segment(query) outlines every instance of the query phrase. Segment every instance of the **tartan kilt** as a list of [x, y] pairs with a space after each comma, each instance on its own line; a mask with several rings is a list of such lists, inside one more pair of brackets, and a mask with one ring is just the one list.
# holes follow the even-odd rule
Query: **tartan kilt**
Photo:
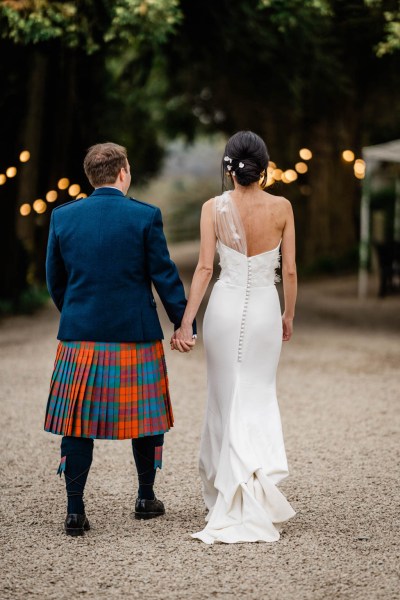
[[44, 430], [58, 435], [102, 439], [129, 439], [164, 433], [173, 426], [173, 414], [169, 393], [167, 372], [162, 342], [158, 340], [153, 342], [127, 343], [107, 343], [82, 341], [60, 342], [58, 346], [47, 405]]

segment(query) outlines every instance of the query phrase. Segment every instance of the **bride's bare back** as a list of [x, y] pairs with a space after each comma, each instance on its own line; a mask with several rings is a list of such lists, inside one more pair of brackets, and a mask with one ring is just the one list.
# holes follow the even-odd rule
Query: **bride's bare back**
[[239, 213], [243, 226], [247, 244], [247, 255], [252, 256], [270, 251], [278, 246], [281, 240], [283, 240], [285, 227], [288, 221], [288, 213], [291, 209], [289, 201], [282, 197], [273, 195], [259, 190], [242, 193], [241, 191], [233, 190], [230, 195]]

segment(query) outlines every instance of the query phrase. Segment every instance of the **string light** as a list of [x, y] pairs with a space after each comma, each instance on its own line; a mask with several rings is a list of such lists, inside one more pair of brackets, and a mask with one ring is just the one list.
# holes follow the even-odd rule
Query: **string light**
[[302, 162], [298, 162], [297, 164], [296, 162], [295, 168], [298, 173], [303, 174], [307, 172], [308, 171], [308, 167], [306, 163]]
[[284, 174], [286, 178], [289, 182], [291, 182], [295, 181], [298, 177], [298, 176], [295, 170], [291, 169], [287, 169]]
[[20, 162], [25, 163], [29, 161], [30, 157], [30, 152], [27, 150], [25, 150], [20, 153], [19, 158]]
[[365, 170], [366, 166], [366, 164], [364, 160], [362, 159], [356, 159], [354, 165], [354, 170]]
[[[308, 172], [309, 166], [304, 162], [296, 162], [293, 169], [287, 169], [284, 171], [278, 167], [274, 161], [269, 161], [267, 172], [267, 182], [266, 187], [270, 187], [273, 183], [281, 181], [286, 184], [290, 184], [298, 179], [298, 174], [304, 174]], [[345, 162], [353, 162], [354, 176], [359, 179], [365, 178], [366, 165], [364, 160], [360, 159], [355, 160], [355, 155], [352, 150], [346, 149], [340, 154]], [[81, 188], [79, 184], [71, 184], [68, 178], [64, 177], [58, 180], [57, 185], [59, 190], [68, 190], [68, 194], [72, 197], [79, 199], [87, 198], [87, 194], [81, 192]], [[39, 198], [31, 205], [27, 203], [22, 204], [20, 208], [20, 214], [27, 217], [32, 211], [32, 205], [35, 213], [42, 214], [47, 210], [47, 205], [45, 201]], [[17, 168], [13, 166], [7, 168], [5, 174], [0, 172], [0, 186], [5, 184], [8, 178], [14, 178], [17, 174]], [[299, 155], [302, 161], [309, 161], [313, 156], [312, 150], [302, 147], [299, 151]], [[55, 202], [58, 198], [58, 192], [55, 190], [49, 190], [46, 194], [46, 201], [50, 203]], [[21, 163], [25, 163], [29, 161], [31, 156], [29, 150], [23, 150], [19, 155], [19, 159]], [[304, 185], [300, 185], [299, 190], [302, 195], [308, 195], [312, 192], [310, 186]]]
[[51, 203], [56, 201], [58, 197], [58, 195], [57, 191], [53, 190], [50, 190], [46, 195], [46, 200]]
[[69, 187], [68, 192], [70, 196], [75, 196], [79, 194], [81, 189], [79, 185], [77, 184], [73, 184]]
[[354, 172], [355, 177], [359, 179], [363, 179], [365, 176], [366, 164], [364, 160], [362, 159], [357, 159], [354, 164], [353, 166]]
[[64, 190], [67, 189], [70, 183], [68, 178], [61, 178], [58, 182], [58, 184], [57, 185], [60, 190]]
[[28, 216], [31, 212], [31, 205], [27, 203], [25, 203], [20, 206], [20, 214], [23, 216]]
[[4, 173], [0, 174], [0, 185], [2, 185], [6, 183], [7, 177]]
[[41, 199], [36, 199], [33, 204], [33, 208], [38, 214], [42, 214], [43, 213], [47, 210], [47, 206], [45, 202]]
[[12, 178], [16, 176], [17, 172], [17, 171], [16, 167], [10, 166], [6, 171], [6, 175], [8, 178]]
[[299, 152], [300, 157], [304, 160], [310, 160], [312, 157], [312, 151], [307, 148], [301, 148]]
[[354, 160], [355, 156], [353, 151], [349, 150], [344, 150], [342, 153], [342, 158], [347, 162], [351, 162]]

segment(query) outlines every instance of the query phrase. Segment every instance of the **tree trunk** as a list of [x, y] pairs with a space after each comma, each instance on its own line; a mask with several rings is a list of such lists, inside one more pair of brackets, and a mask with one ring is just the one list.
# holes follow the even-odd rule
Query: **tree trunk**
[[355, 205], [357, 197], [355, 188], [356, 184], [351, 164], [343, 164], [341, 154], [343, 142], [338, 140], [337, 124], [331, 121], [325, 120], [320, 122], [312, 129], [312, 143], [313, 157], [310, 163], [309, 179], [311, 190], [308, 207], [306, 238], [304, 242], [304, 263], [308, 266], [319, 266], [328, 268], [338, 259], [344, 258], [356, 244], [357, 234], [355, 219]]
[[20, 172], [18, 176], [17, 219], [16, 225], [18, 237], [29, 252], [33, 252], [35, 218], [33, 213], [27, 217], [20, 216], [19, 207], [26, 202], [31, 203], [37, 198], [40, 169], [41, 156], [40, 152], [44, 122], [43, 116], [45, 103], [47, 64], [48, 60], [46, 55], [36, 48], [32, 54], [29, 81], [27, 87], [27, 103], [26, 118], [22, 130], [21, 141], [22, 149], [28, 150], [31, 155], [29, 161], [20, 167]]

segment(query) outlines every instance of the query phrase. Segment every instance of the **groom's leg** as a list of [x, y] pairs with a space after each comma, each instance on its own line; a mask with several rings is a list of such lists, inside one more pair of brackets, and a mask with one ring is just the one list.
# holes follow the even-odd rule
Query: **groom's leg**
[[93, 439], [89, 438], [81, 438], [69, 436], [65, 436], [62, 440], [61, 445], [61, 460], [59, 473], [64, 472], [65, 478], [68, 501], [67, 513], [79, 514], [81, 515], [85, 513], [83, 498], [84, 490], [86, 482], [92, 461], [93, 453]]
[[141, 499], [152, 500], [155, 498], [153, 489], [157, 467], [161, 468], [161, 462], [162, 448], [164, 441], [164, 434], [149, 436], [140, 438], [132, 439], [132, 447], [138, 475], [139, 483], [138, 497]]

